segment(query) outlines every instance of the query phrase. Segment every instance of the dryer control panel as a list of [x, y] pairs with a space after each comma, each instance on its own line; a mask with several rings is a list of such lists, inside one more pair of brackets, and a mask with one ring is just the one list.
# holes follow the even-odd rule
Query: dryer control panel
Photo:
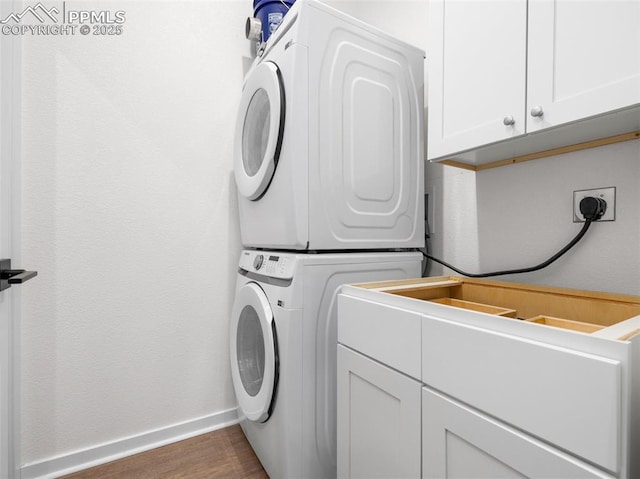
[[295, 255], [286, 253], [263, 251], [242, 251], [239, 267], [249, 272], [257, 273], [266, 276], [275, 278], [288, 279], [293, 278], [293, 271], [295, 264]]

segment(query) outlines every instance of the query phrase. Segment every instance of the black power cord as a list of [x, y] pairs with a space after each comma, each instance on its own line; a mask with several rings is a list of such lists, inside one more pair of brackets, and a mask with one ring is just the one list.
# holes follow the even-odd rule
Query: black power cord
[[580, 210], [585, 220], [585, 223], [580, 231], [566, 246], [557, 253], [545, 261], [535, 266], [524, 268], [498, 271], [486, 273], [467, 273], [435, 257], [428, 253], [422, 253], [425, 257], [446, 267], [464, 276], [475, 278], [479, 278], [512, 274], [518, 274], [536, 271], [545, 268], [554, 262], [562, 256], [580, 241], [587, 231], [593, 221], [597, 221], [604, 215], [607, 206], [606, 201], [601, 198], [591, 197], [586, 197], [581, 200], [580, 205]]
[[431, 239], [429, 225], [428, 220], [429, 219], [425, 218], [425, 247], [420, 250], [425, 258], [422, 270], [422, 277], [427, 277], [432, 264], [430, 259], [432, 251], [431, 243]]

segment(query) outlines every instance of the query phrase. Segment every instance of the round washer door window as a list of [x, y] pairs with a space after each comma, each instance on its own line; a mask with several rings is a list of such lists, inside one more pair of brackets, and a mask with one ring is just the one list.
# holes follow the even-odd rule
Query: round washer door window
[[278, 378], [278, 364], [277, 339], [272, 312], [264, 291], [255, 283], [250, 282], [243, 286], [238, 292], [233, 306], [230, 333], [230, 347], [232, 376], [234, 388], [239, 405], [243, 413], [250, 421], [264, 422], [268, 420], [272, 410]]
[[284, 92], [277, 65], [272, 62], [265, 62], [258, 65], [248, 78], [243, 89], [235, 130], [234, 157], [234, 174], [239, 193], [251, 200], [257, 200], [265, 193], [275, 172], [280, 152], [284, 123]]

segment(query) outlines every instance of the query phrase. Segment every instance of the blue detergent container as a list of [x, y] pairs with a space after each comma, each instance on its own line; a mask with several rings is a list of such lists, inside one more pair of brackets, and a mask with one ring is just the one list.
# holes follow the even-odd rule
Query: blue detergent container
[[262, 33], [262, 41], [266, 42], [269, 37], [279, 26], [283, 18], [296, 0], [254, 0], [253, 4], [254, 10], [254, 17], [259, 19], [261, 21]]

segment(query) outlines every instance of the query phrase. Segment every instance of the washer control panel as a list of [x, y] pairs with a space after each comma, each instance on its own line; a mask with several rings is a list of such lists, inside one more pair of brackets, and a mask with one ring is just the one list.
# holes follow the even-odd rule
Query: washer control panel
[[243, 251], [241, 255], [240, 266], [244, 270], [261, 274], [266, 276], [284, 279], [289, 279], [293, 277], [293, 272], [295, 255], [288, 253], [257, 251]]

